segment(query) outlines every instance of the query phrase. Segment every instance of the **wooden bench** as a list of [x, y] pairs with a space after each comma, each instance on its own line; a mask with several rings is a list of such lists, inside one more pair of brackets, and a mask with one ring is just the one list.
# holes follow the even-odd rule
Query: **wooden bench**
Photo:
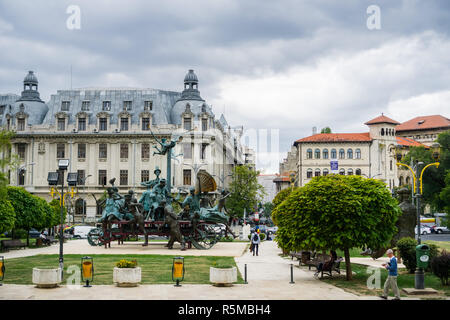
[[292, 251], [290, 252], [291, 260], [293, 260], [294, 256], [299, 261], [299, 265], [300, 267], [302, 263], [307, 266], [307, 262], [311, 260], [311, 255], [313, 254], [309, 251], [302, 251], [296, 252]]
[[312, 266], [316, 267], [317, 269], [320, 263], [324, 263], [330, 260], [330, 256], [327, 254], [318, 253], [310, 260], [306, 262], [306, 265], [308, 265], [310, 271]]
[[47, 238], [50, 242], [51, 244], [56, 243], [57, 243], [60, 241], [54, 238], [56, 237], [52, 236], [47, 236]]
[[337, 257], [339, 258], [332, 263], [333, 264], [328, 264], [326, 267], [325, 264], [321, 271], [321, 278], [323, 278], [323, 275], [324, 273], [330, 275], [331, 278], [332, 276], [332, 272], [334, 271], [340, 274], [340, 264], [344, 259], [341, 257]]
[[10, 251], [8, 250], [11, 248], [25, 248], [27, 247], [26, 243], [24, 243], [19, 239], [14, 239], [10, 240], [1, 240], [1, 244], [2, 250]]

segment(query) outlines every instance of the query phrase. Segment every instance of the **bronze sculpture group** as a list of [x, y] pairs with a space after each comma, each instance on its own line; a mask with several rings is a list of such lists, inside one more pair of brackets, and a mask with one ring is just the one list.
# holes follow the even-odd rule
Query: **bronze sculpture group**
[[[97, 232], [102, 241], [94, 244], [88, 236], [89, 242], [93, 245], [108, 244], [114, 236], [112, 230], [112, 224], [126, 225], [126, 235], [136, 235], [141, 234], [145, 236], [144, 246], [148, 246], [148, 237], [150, 229], [159, 234], [164, 230], [169, 230], [170, 238], [167, 247], [172, 250], [175, 240], [181, 244], [181, 250], [186, 250], [186, 241], [201, 249], [211, 247], [218, 239], [213, 226], [220, 223], [225, 224], [228, 232], [234, 235], [229, 228], [228, 223], [229, 218], [226, 213], [225, 200], [227, 193], [223, 188], [216, 206], [210, 205], [207, 193], [213, 191], [217, 188], [214, 179], [206, 171], [202, 170], [197, 174], [197, 187], [191, 187], [188, 194], [183, 201], [180, 201], [180, 191], [177, 197], [173, 197], [170, 191], [170, 169], [167, 173], [167, 179], [160, 178], [161, 171], [157, 166], [154, 171], [155, 179], [147, 181], [141, 183], [146, 189], [137, 201], [133, 190], [129, 190], [127, 194], [123, 196], [119, 193], [118, 188], [114, 186], [115, 178], [109, 181], [111, 186], [107, 188], [107, 198], [97, 203], [103, 207], [102, 216], [99, 220], [102, 224], [102, 229], [92, 232]], [[155, 154], [166, 155], [169, 169], [172, 156], [172, 149], [180, 139], [172, 140], [163, 139], [159, 140], [154, 137], [161, 146]], [[181, 212], [175, 213], [173, 203], [178, 203], [181, 207]], [[180, 229], [180, 221], [182, 222], [184, 233]], [[209, 244], [203, 247], [200, 242]], [[122, 229], [121, 235], [122, 239], [124, 233]], [[151, 225], [153, 229], [146, 226]]]

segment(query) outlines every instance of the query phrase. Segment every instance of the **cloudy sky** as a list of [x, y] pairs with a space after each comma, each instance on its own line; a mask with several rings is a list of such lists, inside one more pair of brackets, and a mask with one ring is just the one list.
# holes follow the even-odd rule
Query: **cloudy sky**
[[[141, 87], [181, 91], [183, 78], [188, 69], [194, 69], [199, 78], [199, 89], [218, 117], [223, 112], [231, 125], [241, 125], [258, 135], [259, 168], [268, 173], [278, 171], [278, 161], [285, 157], [294, 140], [310, 135], [314, 126], [320, 129], [329, 125], [334, 132], [363, 132], [368, 130], [363, 123], [383, 113], [400, 122], [419, 115], [441, 114], [450, 117], [450, 1], [395, 0], [358, 0], [296, 0], [204, 0], [176, 1], [122, 0], [52, 1], [0, 0], [0, 93], [20, 93], [23, 79], [28, 70], [34, 70], [39, 78], [41, 97], [46, 101], [56, 90], [71, 88], [70, 67], [73, 71], [72, 87]], [[374, 12], [366, 9], [375, 4], [380, 10], [380, 29], [369, 29], [367, 21], [373, 22]], [[74, 5], [80, 9], [80, 28], [68, 28], [67, 23], [76, 27], [68, 8]]]

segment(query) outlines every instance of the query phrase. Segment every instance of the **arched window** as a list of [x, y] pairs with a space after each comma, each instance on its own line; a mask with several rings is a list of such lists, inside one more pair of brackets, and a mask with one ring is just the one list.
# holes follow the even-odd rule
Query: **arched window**
[[384, 133], [384, 128], [381, 128], [381, 136], [385, 136], [384, 135], [385, 131]]
[[345, 157], [345, 150], [344, 149], [340, 149], [339, 152], [339, 157], [340, 159], [344, 159]]
[[308, 149], [307, 152], [307, 159], [312, 159], [312, 149]]
[[328, 159], [329, 157], [328, 149], [324, 149], [323, 152], [323, 159]]
[[360, 170], [359, 168], [355, 170], [355, 174], [359, 176], [361, 176], [361, 168]]
[[359, 148], [355, 150], [355, 155], [356, 159], [361, 159], [361, 151]]
[[345, 175], [345, 169], [340, 169], [339, 172], [340, 175]]
[[353, 175], [353, 170], [351, 167], [349, 170], [348, 168], [347, 174], [349, 175]]
[[316, 159], [320, 159], [320, 153], [321, 155], [320, 149], [315, 149], [315, 157]]
[[408, 175], [406, 178], [406, 185], [409, 185], [410, 183], [410, 178]]
[[337, 153], [336, 149], [332, 149], [331, 152], [331, 159], [336, 159], [337, 157]]
[[317, 177], [321, 175], [321, 173], [320, 169], [316, 168], [318, 169], [315, 169], [315, 177]]
[[347, 158], [349, 159], [353, 159], [353, 150], [352, 149], [348, 149], [347, 152]]
[[78, 215], [85, 215], [86, 213], [86, 204], [85, 200], [84, 200], [80, 198], [75, 201], [75, 214]]
[[329, 174], [329, 170], [327, 169], [323, 169], [323, 176], [327, 176]]
[[309, 168], [307, 171], [307, 177], [308, 179], [312, 178], [313, 171], [311, 171], [313, 170]]
[[403, 176], [400, 176], [399, 179], [399, 186], [402, 186], [403, 184]]

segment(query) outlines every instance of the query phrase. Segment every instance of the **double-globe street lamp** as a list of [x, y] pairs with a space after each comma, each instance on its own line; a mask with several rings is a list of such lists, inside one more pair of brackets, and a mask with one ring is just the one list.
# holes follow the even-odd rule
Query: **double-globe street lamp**
[[[417, 160], [414, 166], [412, 167], [400, 162], [402, 158], [402, 154], [398, 151], [396, 156], [397, 160], [397, 165], [406, 167], [411, 171], [413, 178], [413, 189], [415, 192], [417, 216], [417, 234], [418, 244], [421, 245], [421, 235], [420, 228], [421, 230], [420, 213], [420, 201], [423, 191], [423, 185], [422, 181], [423, 175], [426, 169], [432, 166], [438, 168], [440, 163], [437, 161], [439, 158], [439, 145], [434, 144], [433, 147], [434, 153], [433, 151], [432, 156], [435, 162], [427, 165], [421, 169], [424, 163]], [[415, 270], [415, 289], [424, 289], [424, 269], [420, 267]]]
[[[64, 192], [64, 173], [67, 169], [69, 165], [69, 159], [61, 159], [58, 163], [58, 171], [48, 173], [48, 183], [51, 188], [51, 192], [52, 198], [56, 192], [60, 197], [60, 230], [59, 241], [60, 245], [59, 258], [59, 265], [61, 272], [61, 279], [63, 279], [63, 270], [64, 266], [63, 251], [63, 243], [64, 239], [63, 230], [63, 226], [64, 222], [63, 213], [65, 197], [70, 194], [72, 198], [74, 194], [73, 191], [74, 187], [77, 185], [78, 179], [78, 173], [68, 173], [67, 179], [68, 185], [73, 189], [65, 195]], [[61, 192], [58, 192], [56, 187], [60, 181], [61, 183]], [[55, 189], [52, 187], [55, 186]]]

